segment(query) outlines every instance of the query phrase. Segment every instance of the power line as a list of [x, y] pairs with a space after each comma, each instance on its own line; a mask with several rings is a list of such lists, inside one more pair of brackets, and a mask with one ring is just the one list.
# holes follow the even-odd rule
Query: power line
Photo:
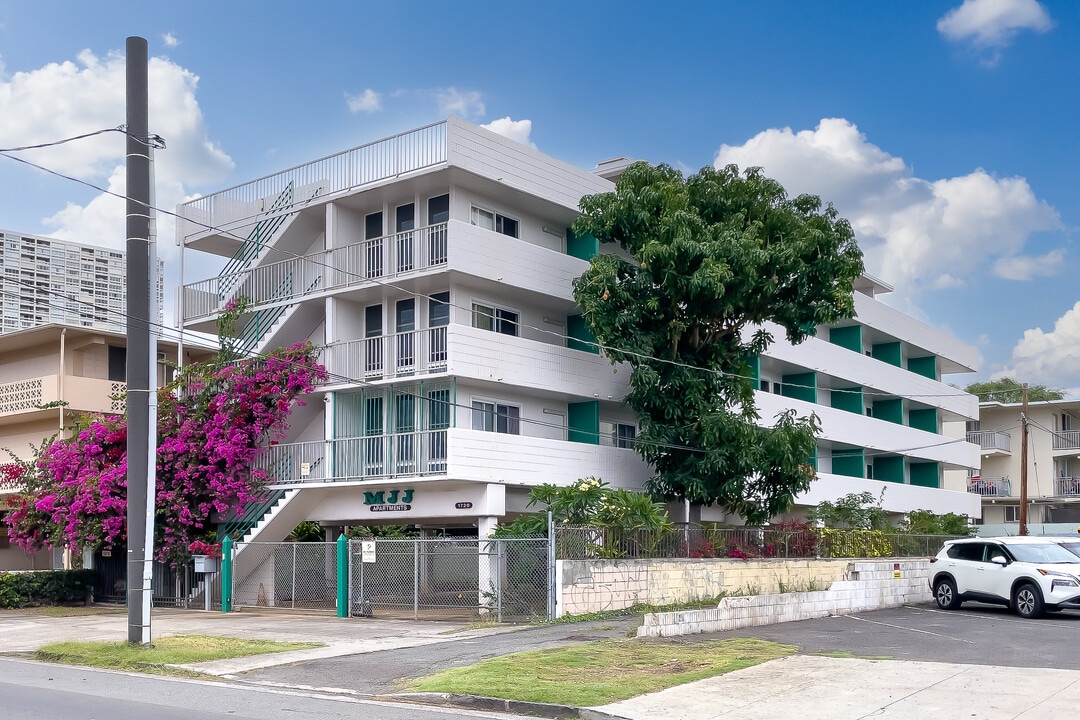
[[160, 135], [152, 134], [144, 136], [137, 136], [127, 130], [126, 126], [122, 125], [112, 128], [107, 128], [78, 135], [59, 140], [36, 144], [7, 148], [0, 148], [0, 153], [6, 153], [48, 148], [112, 132], [117, 132], [134, 138], [155, 149], [166, 149], [165, 141]]

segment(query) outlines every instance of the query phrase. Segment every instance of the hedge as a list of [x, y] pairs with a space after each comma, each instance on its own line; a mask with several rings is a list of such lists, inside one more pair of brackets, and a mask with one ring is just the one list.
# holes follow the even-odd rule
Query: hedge
[[96, 575], [94, 570], [47, 570], [49, 571], [0, 572], [0, 608], [16, 608], [84, 601], [92, 595]]

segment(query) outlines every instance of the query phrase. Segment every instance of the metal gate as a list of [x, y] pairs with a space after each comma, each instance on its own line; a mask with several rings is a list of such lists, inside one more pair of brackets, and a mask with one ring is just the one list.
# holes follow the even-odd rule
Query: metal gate
[[[196, 599], [201, 603], [202, 594], [195, 595], [199, 590], [191, 563], [176, 565], [155, 561], [153, 565], [152, 584], [152, 603], [154, 607], [170, 607], [179, 608], [196, 607]], [[97, 574], [95, 584], [94, 595], [96, 602], [115, 603], [127, 603], [127, 553], [123, 550], [113, 550], [110, 556], [104, 556], [99, 552], [94, 559], [94, 566]]]
[[551, 548], [547, 539], [425, 538], [421, 539], [382, 539], [351, 541], [349, 548], [349, 614], [353, 616], [392, 615], [408, 617], [466, 617], [489, 616], [496, 619], [547, 618], [551, 616]]
[[234, 578], [232, 601], [234, 606], [335, 611], [337, 594], [337, 561], [335, 544], [322, 542], [255, 543], [236, 543], [233, 568]]

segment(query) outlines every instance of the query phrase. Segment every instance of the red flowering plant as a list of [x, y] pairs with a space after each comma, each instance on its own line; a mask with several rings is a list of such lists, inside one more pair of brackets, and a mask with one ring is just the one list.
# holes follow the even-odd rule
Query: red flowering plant
[[209, 542], [202, 540], [196, 540], [189, 544], [188, 549], [192, 555], [202, 555], [214, 558], [222, 558], [222, 547], [221, 543]]
[[[251, 467], [260, 449], [284, 437], [290, 412], [326, 373], [311, 343], [303, 342], [259, 358], [235, 361], [225, 348], [213, 362], [188, 366], [158, 396], [158, 446], [156, 468], [155, 558], [179, 563], [189, 558], [191, 545], [213, 535], [212, 514], [229, 514], [243, 508], [266, 481], [265, 473]], [[92, 416], [81, 421], [72, 437], [53, 441], [42, 449], [24, 476], [25, 491], [16, 495], [12, 511], [6, 518], [12, 540], [29, 552], [45, 548], [114, 547], [126, 543], [126, 419], [121, 416]]]

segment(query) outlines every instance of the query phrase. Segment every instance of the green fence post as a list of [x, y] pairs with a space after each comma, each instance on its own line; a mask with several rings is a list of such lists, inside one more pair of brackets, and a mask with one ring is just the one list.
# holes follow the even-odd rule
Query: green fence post
[[337, 617], [342, 618], [348, 617], [348, 575], [347, 571], [348, 559], [348, 540], [344, 534], [337, 539]]
[[233, 544], [231, 537], [226, 536], [222, 543], [221, 604], [223, 612], [231, 612], [232, 606], [232, 598]]

